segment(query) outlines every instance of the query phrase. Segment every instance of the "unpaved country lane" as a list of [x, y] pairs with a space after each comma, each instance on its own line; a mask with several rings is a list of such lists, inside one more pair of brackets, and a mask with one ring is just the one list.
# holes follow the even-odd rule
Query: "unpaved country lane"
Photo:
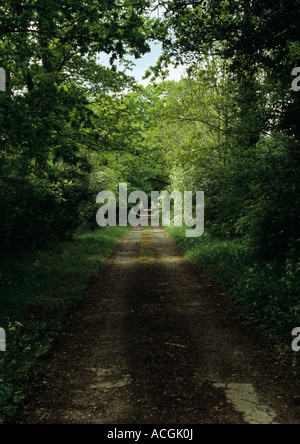
[[71, 327], [65, 333], [50, 359], [47, 381], [32, 394], [25, 411], [26, 423], [143, 424], [254, 424], [299, 423], [300, 408], [292, 403], [296, 382], [286, 368], [274, 360], [274, 356], [240, 323], [233, 309], [229, 307], [226, 297], [212, 282], [187, 260], [162, 228], [143, 229], [137, 228], [130, 231], [92, 284], [84, 307], [75, 314]]

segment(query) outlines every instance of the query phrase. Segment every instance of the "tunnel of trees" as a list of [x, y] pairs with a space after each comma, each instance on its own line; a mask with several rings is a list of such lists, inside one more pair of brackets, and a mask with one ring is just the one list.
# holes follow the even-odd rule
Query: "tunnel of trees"
[[[142, 190], [149, 194], [153, 190], [203, 190], [205, 194], [205, 236], [201, 239], [185, 241], [179, 229], [174, 235], [199, 263], [222, 274], [233, 295], [242, 300], [256, 322], [290, 333], [299, 320], [299, 201], [300, 95], [298, 78], [292, 75], [294, 68], [300, 66], [299, 0], [205, 0], [64, 0], [8, 0], [0, 4], [0, 65], [6, 72], [5, 91], [0, 91], [0, 256], [2, 262], [24, 251], [34, 251], [72, 235], [79, 227], [95, 230], [96, 196], [102, 190], [118, 191], [119, 182], [126, 182], [131, 190]], [[138, 58], [148, 53], [152, 42], [161, 42], [162, 56], [146, 74], [151, 80], [146, 87], [138, 84], [128, 70], [124, 72], [117, 68], [118, 62], [132, 56]], [[179, 82], [166, 80], [169, 65], [184, 66], [187, 72]], [[110, 66], [102, 64], [102, 54], [110, 55]]]

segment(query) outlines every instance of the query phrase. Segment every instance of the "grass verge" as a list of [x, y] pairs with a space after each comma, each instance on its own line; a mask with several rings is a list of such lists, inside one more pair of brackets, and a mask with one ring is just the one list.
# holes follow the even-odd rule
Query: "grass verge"
[[34, 379], [42, 376], [43, 368], [41, 364], [43, 357], [49, 352], [52, 343], [68, 320], [68, 314], [83, 298], [90, 279], [94, 276], [113, 250], [116, 244], [127, 232], [127, 228], [113, 227], [109, 227], [90, 232], [76, 235], [72, 240], [55, 245], [52, 249], [28, 253], [21, 256], [0, 261], [0, 327], [6, 330], [7, 352], [0, 352], [0, 423], [18, 422], [18, 414], [20, 407], [26, 396], [26, 391]]
[[299, 366], [299, 355], [292, 351], [291, 346], [292, 338], [291, 333], [294, 328], [300, 326], [300, 303], [299, 299], [300, 281], [300, 263], [293, 253], [284, 260], [267, 262], [259, 257], [256, 250], [240, 240], [226, 240], [214, 237], [206, 232], [201, 238], [185, 238], [185, 227], [168, 227], [166, 230], [170, 235], [182, 248], [185, 252], [187, 257], [198, 265], [215, 279], [237, 304], [244, 316], [246, 321], [263, 333], [267, 337], [272, 340], [278, 353], [282, 358], [290, 361], [294, 367]]

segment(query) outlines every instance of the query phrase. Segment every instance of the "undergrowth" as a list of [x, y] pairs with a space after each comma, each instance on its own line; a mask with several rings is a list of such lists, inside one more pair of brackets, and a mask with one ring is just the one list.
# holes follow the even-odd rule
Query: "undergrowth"
[[110, 254], [116, 244], [126, 232], [127, 228], [109, 227], [74, 236], [73, 240], [57, 244], [51, 249], [37, 251], [1, 260], [0, 265], [0, 288], [1, 292], [0, 303], [0, 326], [6, 330], [7, 352], [0, 352], [0, 424], [12, 421], [17, 422], [20, 407], [25, 399], [28, 389], [34, 380], [43, 376], [43, 359], [51, 349], [52, 344], [68, 321], [68, 315], [77, 304], [83, 300], [90, 278], [96, 274], [99, 268]]
[[250, 324], [257, 328], [274, 341], [279, 353], [292, 356], [294, 365], [299, 356], [292, 352], [290, 345], [292, 341], [291, 333], [294, 328], [300, 326], [300, 263], [293, 250], [282, 260], [265, 261], [255, 249], [240, 239], [221, 239], [213, 236], [206, 232], [201, 238], [185, 238], [185, 227], [168, 227], [167, 231], [186, 253], [187, 257], [196, 263], [220, 283], [241, 310]]

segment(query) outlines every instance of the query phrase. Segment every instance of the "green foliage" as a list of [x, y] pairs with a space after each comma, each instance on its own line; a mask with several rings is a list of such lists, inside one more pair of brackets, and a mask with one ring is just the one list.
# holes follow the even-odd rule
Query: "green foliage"
[[73, 241], [55, 244], [51, 249], [32, 252], [1, 260], [0, 289], [0, 326], [6, 330], [7, 340], [7, 351], [0, 354], [0, 423], [15, 421], [20, 421], [19, 413], [22, 402], [25, 398], [29, 389], [37, 378], [43, 377], [43, 359], [52, 347], [52, 342], [59, 337], [61, 331], [68, 321], [68, 315], [84, 297], [90, 278], [95, 275], [118, 241], [126, 232], [127, 228], [112, 227], [76, 235]]
[[187, 78], [178, 83], [164, 83], [157, 101], [158, 106], [152, 112], [157, 121], [157, 126], [147, 132], [155, 135], [164, 152], [171, 181], [169, 188], [183, 190], [204, 190], [206, 198], [206, 225], [214, 235], [246, 238], [250, 244], [255, 245], [262, 255], [270, 258], [284, 256], [289, 250], [297, 245], [299, 233], [299, 219], [298, 215], [299, 201], [299, 143], [295, 137], [284, 133], [274, 124], [265, 135], [265, 129], [270, 123], [269, 118], [276, 119], [276, 112], [271, 115], [268, 78], [258, 75], [243, 81], [243, 88], [239, 89], [225, 71], [225, 64], [216, 58], [209, 58], [191, 71]]
[[164, 83], [164, 93], [160, 97], [157, 116], [159, 140], [165, 155], [170, 173], [170, 189], [205, 191], [205, 220], [206, 234], [200, 239], [184, 239], [184, 229], [171, 228], [170, 232], [183, 247], [188, 255], [223, 284], [254, 324], [268, 332], [286, 338], [299, 322], [299, 147], [299, 95], [291, 92], [291, 69], [299, 64], [299, 43], [294, 16], [299, 2], [275, 5], [268, 2], [226, 2], [214, 0], [197, 4], [189, 2], [182, 8], [182, 3], [175, 1], [163, 2], [166, 12], [164, 18], [156, 22], [156, 35], [163, 41], [164, 54], [160, 64], [172, 58], [187, 63], [192, 63], [185, 78], [175, 84]]
[[187, 256], [217, 280], [221, 285], [239, 305], [240, 309], [251, 323], [261, 329], [266, 333], [278, 336], [282, 340], [289, 339], [291, 331], [300, 321], [300, 305], [299, 301], [300, 279], [300, 261], [292, 250], [284, 261], [267, 261], [259, 258], [255, 249], [240, 240], [223, 239], [206, 233], [203, 237], [192, 239], [185, 238], [185, 228], [171, 227], [168, 231], [186, 252]]
[[238, 222], [237, 226], [241, 233], [251, 239], [256, 245], [261, 247], [263, 255], [269, 258], [282, 258], [290, 251], [299, 246], [299, 175], [300, 170], [299, 157], [299, 145], [291, 138], [276, 133], [273, 138], [262, 138], [257, 145], [258, 153], [258, 159], [250, 179], [252, 198], [243, 218]]
[[[4, 255], [16, 249], [45, 245], [49, 239], [58, 238], [73, 232], [81, 224], [87, 201], [95, 198], [90, 179], [91, 166], [90, 159], [91, 152], [99, 152], [103, 149], [118, 149], [125, 131], [125, 124], [119, 120], [115, 131], [119, 104], [109, 102], [111, 95], [133, 85], [133, 80], [123, 73], [117, 73], [115, 68], [104, 68], [98, 60], [100, 52], [110, 54], [111, 62], [128, 54], [133, 54], [138, 57], [149, 50], [144, 14], [147, 5], [142, 2], [138, 5], [131, 1], [81, 1], [62, 3], [56, 0], [35, 0], [30, 2], [10, 1], [0, 6], [0, 66], [6, 70], [7, 92], [0, 94], [1, 149], [0, 156], [1, 198], [0, 232], [2, 241], [0, 254]], [[100, 120], [103, 116], [96, 113], [91, 103], [100, 97], [109, 107], [108, 112], [115, 113], [115, 119], [105, 121], [105, 131], [99, 132]]]

